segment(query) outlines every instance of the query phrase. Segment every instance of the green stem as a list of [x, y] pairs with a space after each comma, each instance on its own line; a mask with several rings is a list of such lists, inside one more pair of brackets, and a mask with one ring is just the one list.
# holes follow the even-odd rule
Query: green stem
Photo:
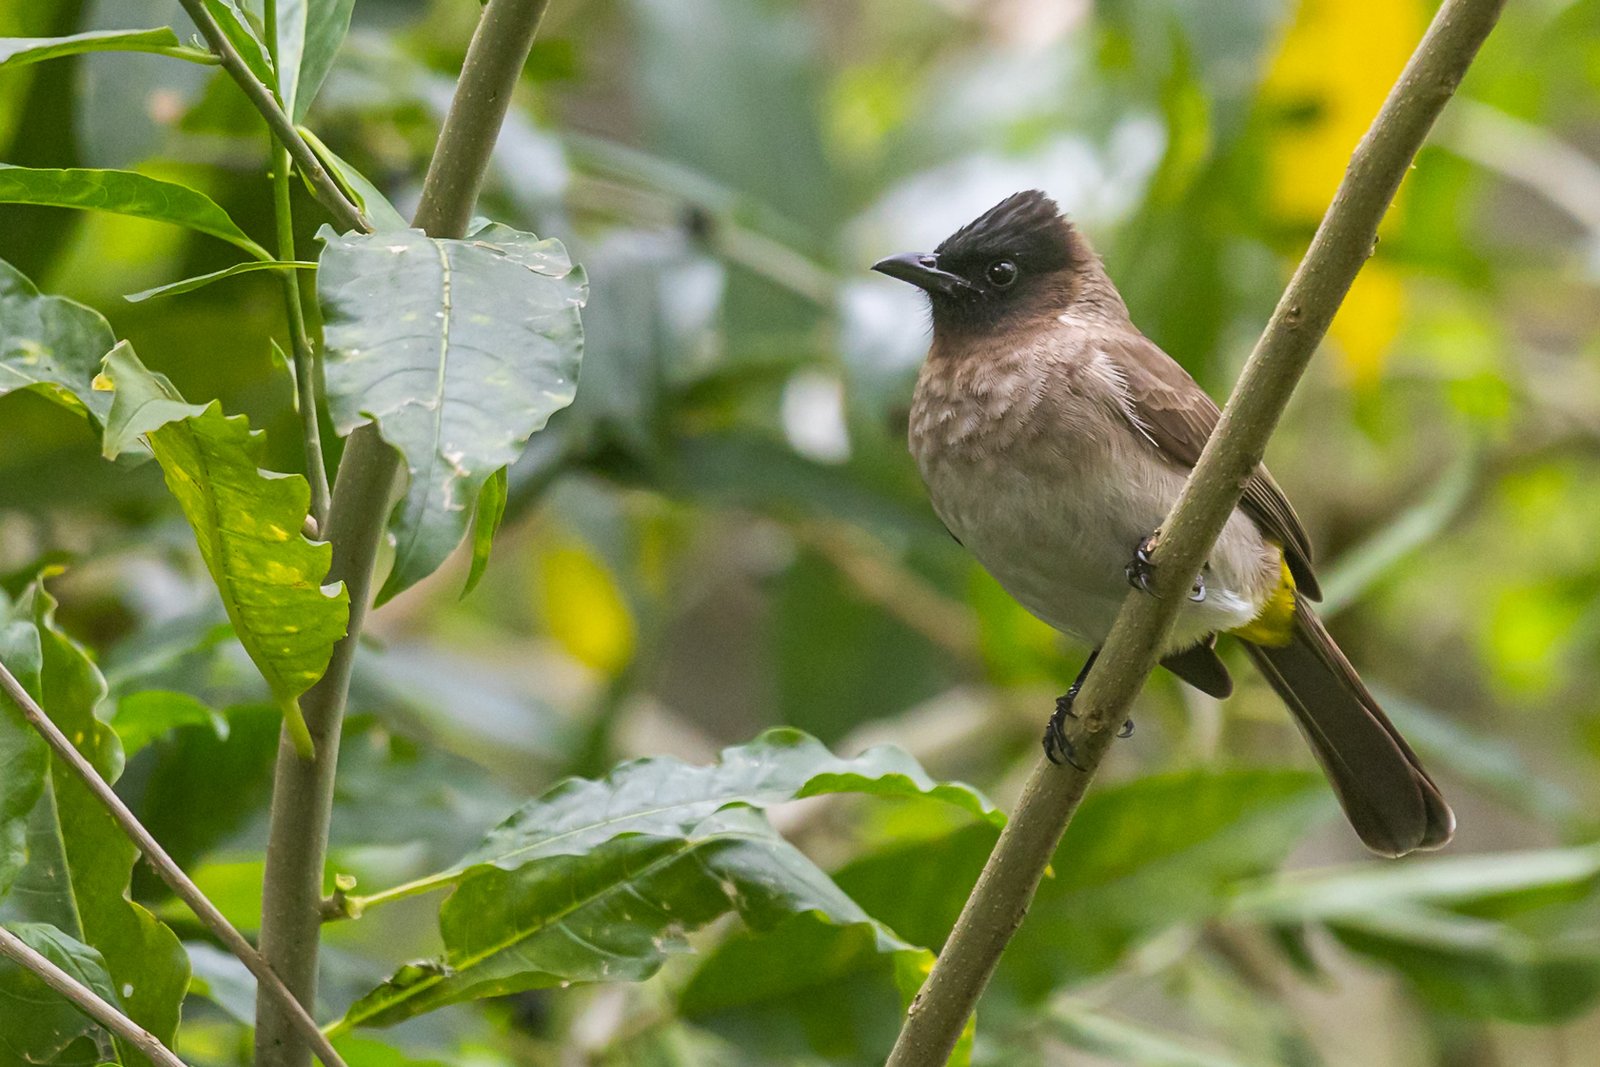
[[[297, 131], [292, 120], [283, 110], [273, 91], [256, 78], [222, 29], [206, 9], [203, 0], [179, 0], [184, 9], [219, 60], [221, 65], [240, 87], [251, 103], [263, 117], [274, 136], [288, 151], [311, 187], [313, 194], [343, 229], [371, 232], [372, 226], [359, 207], [349, 199], [323, 166], [310, 147]], [[269, 48], [276, 35], [268, 32]]]
[[[314, 1002], [322, 911], [324, 868], [339, 738], [351, 672], [370, 595], [377, 550], [386, 525], [400, 459], [369, 423], [351, 434], [335, 482], [325, 535], [335, 546], [329, 580], [344, 580], [350, 593], [351, 613], [346, 636], [336, 645], [326, 674], [300, 701], [318, 753], [314, 761], [301, 758], [285, 733], [277, 757], [263, 892], [261, 952], [303, 1004]], [[461, 237], [465, 232], [502, 123], [547, 0], [489, 0], [474, 34], [425, 182], [414, 224], [433, 237]], [[256, 1067], [306, 1067], [310, 1059], [302, 1039], [274, 1001], [257, 996]]]
[[398, 885], [369, 895], [346, 895], [346, 907], [341, 912], [328, 918], [356, 918], [374, 907], [443, 889], [455, 883], [460, 877], [460, 871], [449, 871], [438, 873]]
[[[294, 271], [283, 271], [281, 275], [293, 356], [307, 477], [311, 488], [311, 515], [320, 533], [326, 527], [330, 502], [330, 489], [320, 435], [320, 407], [317, 386], [320, 376], [315, 353], [305, 322], [299, 280]], [[272, 156], [272, 174], [279, 259], [290, 262], [296, 259], [290, 191], [290, 156], [285, 146], [275, 143]], [[276, 5], [269, 0], [265, 9], [270, 13]]]
[[[1156, 663], [1156, 650], [1255, 468], [1294, 389], [1376, 240], [1377, 228], [1424, 139], [1497, 20], [1506, 0], [1446, 0], [1353, 156], [1343, 180], [1311, 244], [1246, 365], [1219, 422], [1166, 523], [1154, 554], [1157, 597], [1132, 592], [1125, 602], [1074, 705], [1080, 716], [1070, 739], [1083, 770], [1057, 767], [1040, 759], [926, 982], [910, 1007], [886, 1067], [935, 1067], [945, 1064], [1009, 940], [1021, 924], [1041, 878], [1133, 698]], [[1057, 866], [1070, 864], [1073, 857], [1062, 855]]]

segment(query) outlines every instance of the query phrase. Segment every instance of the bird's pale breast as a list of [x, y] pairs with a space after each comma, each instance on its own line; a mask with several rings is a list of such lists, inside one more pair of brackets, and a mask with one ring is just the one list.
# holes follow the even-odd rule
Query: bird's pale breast
[[[1059, 345], [954, 362], [930, 360], [919, 380], [911, 415], [910, 442], [938, 516], [1013, 597], [1051, 626], [1096, 645], [1105, 637], [1128, 591], [1125, 568], [1139, 542], [1164, 520], [1181, 487], [1185, 473], [1159, 455], [1129, 424], [1114, 374], [1106, 374], [1093, 353], [1064, 351]], [[1277, 574], [1278, 550], [1266, 542], [1249, 518], [1236, 511], [1212, 554], [1205, 602], [1186, 604], [1174, 629], [1171, 650], [1188, 646], [1207, 634], [1243, 625], [1253, 618]]]

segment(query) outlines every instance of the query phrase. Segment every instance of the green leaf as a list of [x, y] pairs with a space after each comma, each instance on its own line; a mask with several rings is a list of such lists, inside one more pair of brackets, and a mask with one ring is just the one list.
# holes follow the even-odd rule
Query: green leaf
[[279, 89], [284, 108], [297, 123], [303, 118], [332, 65], [349, 27], [354, 0], [279, 0], [277, 8], [277, 38], [275, 51], [281, 75]]
[[477, 494], [492, 474], [516, 460], [529, 436], [572, 399], [583, 340], [579, 312], [587, 292], [582, 270], [572, 266], [561, 244], [491, 225], [464, 240], [434, 240], [417, 231], [337, 235], [326, 227], [318, 283], [325, 320], [327, 396], [332, 417], [342, 435], [373, 419], [384, 439], [402, 453], [409, 473], [408, 491], [392, 518], [397, 548], [393, 568], [376, 600], [381, 603], [433, 571], [465, 537]]
[[205, 7], [221, 28], [224, 35], [239, 53], [251, 73], [266, 86], [276, 92], [278, 88], [278, 80], [271, 56], [251, 20], [250, 16], [233, 0], [203, 0]]
[[62, 297], [42, 295], [29, 279], [0, 259], [0, 362], [0, 396], [16, 390], [32, 389], [73, 410], [89, 413], [97, 423], [102, 423], [110, 409], [110, 397], [92, 390], [91, 384], [101, 360], [116, 342], [108, 322], [95, 310]]
[[569, 779], [522, 807], [488, 834], [483, 842], [447, 874], [487, 863], [508, 871], [532, 861], [558, 855], [577, 855], [621, 834], [646, 834], [669, 838], [684, 835], [719, 809], [735, 804], [759, 807], [794, 799], [836, 793], [858, 793], [894, 797], [926, 797], [948, 803], [997, 827], [1004, 824], [1004, 815], [971, 786], [933, 781], [913, 758], [894, 746], [877, 746], [851, 759], [836, 757], [818, 741], [797, 730], [780, 728], [768, 731], [746, 745], [729, 747], [709, 766], [690, 765], [664, 756], [621, 763], [603, 780]]
[[[30, 814], [43, 792], [48, 764], [48, 748], [9, 697], [0, 694], [0, 768], [5, 768], [0, 777], [0, 899], [4, 898], [27, 860], [27, 837]], [[0, 596], [0, 659], [31, 695], [39, 696], [42, 650], [36, 628], [28, 614], [16, 615], [4, 594]]]
[[1600, 845], [1522, 853], [1444, 858], [1392, 866], [1355, 868], [1287, 877], [1240, 896], [1232, 910], [1238, 918], [1282, 924], [1321, 923], [1350, 950], [1401, 972], [1424, 999], [1445, 1011], [1527, 1024], [1550, 1024], [1575, 1017], [1600, 999], [1600, 934], [1591, 921], [1578, 925], [1566, 906], [1579, 902], [1587, 912], [1600, 886]]
[[1084, 1052], [1114, 1063], [1138, 1064], [1142, 1067], [1248, 1067], [1246, 1062], [1230, 1055], [1195, 1048], [1172, 1037], [1069, 1003], [1054, 1006], [1048, 1016], [1051, 1027], [1062, 1040]]
[[94, 31], [53, 38], [0, 38], [0, 67], [19, 66], [55, 58], [99, 51], [137, 51], [169, 56], [203, 64], [217, 64], [217, 58], [207, 51], [183, 46], [170, 27], [143, 29]]
[[125, 295], [124, 299], [133, 303], [141, 302], [152, 298], [175, 295], [193, 291], [220, 280], [242, 274], [264, 270], [316, 270], [317, 264], [313, 262], [270, 260], [247, 261], [216, 271]]
[[77, 168], [33, 168], [0, 163], [0, 202], [18, 203], [98, 210], [177, 225], [232, 243], [259, 259], [272, 260], [272, 255], [246, 235], [217, 203], [195, 189], [130, 171]]
[[[52, 1063], [74, 1040], [98, 1030], [94, 1022], [28, 970], [8, 959], [0, 959], [0, 1063]], [[122, 1007], [122, 1001], [110, 979], [102, 954], [50, 924], [18, 922], [5, 924], [14, 935], [114, 1006]]]
[[310, 129], [301, 126], [296, 128], [323, 164], [362, 210], [377, 232], [407, 229], [409, 224], [381, 191], [354, 167], [334, 152]]
[[219, 740], [225, 740], [228, 735], [228, 722], [223, 716], [190, 694], [163, 690], [145, 690], [124, 696], [118, 701], [116, 713], [111, 724], [117, 734], [125, 752], [129, 757], [175, 730], [190, 726], [208, 726]]
[[737, 805], [716, 812], [680, 834], [667, 837], [635, 832], [609, 839], [585, 852], [560, 854], [510, 870], [486, 864], [471, 869], [444, 904], [439, 919], [445, 950], [443, 959], [405, 966], [380, 987], [355, 1003], [332, 1031], [338, 1034], [358, 1025], [386, 1025], [463, 1000], [577, 982], [638, 981], [653, 975], [669, 955], [689, 950], [683, 936], [728, 913], [737, 913], [752, 928], [765, 929], [794, 914], [813, 913], [831, 924], [867, 926], [877, 951], [890, 954], [918, 951], [877, 924], [836, 887], [813, 863], [778, 836], [756, 810]]
[[[180, 1004], [188, 984], [188, 962], [175, 935], [129, 897], [129, 882], [138, 852], [101, 803], [58, 758], [51, 756], [46, 788], [31, 815], [29, 830], [29, 859], [4, 907], [4, 919], [50, 923], [98, 951], [128, 1016], [170, 1045], [178, 1025]], [[94, 714], [106, 691], [104, 680], [85, 650], [55, 626], [53, 598], [37, 583], [12, 607], [10, 623], [31, 623], [39, 648], [36, 700], [107, 782], [115, 782], [122, 769], [123, 753], [114, 732]], [[131, 1058], [126, 1064], [144, 1064], [143, 1058]]]
[[116, 390], [107, 428], [107, 451], [126, 447], [133, 437], [142, 436], [160, 463], [167, 484], [188, 519], [237, 636], [270, 687], [302, 752], [309, 746], [297, 698], [323, 675], [335, 642], [345, 633], [349, 597], [342, 585], [333, 596], [323, 590], [331, 556], [331, 545], [307, 541], [301, 531], [309, 508], [309, 487], [302, 477], [263, 472], [259, 466], [265, 442], [261, 434], [252, 434], [244, 416], [224, 417], [219, 404], [187, 405], [164, 377], [148, 371], [125, 342], [106, 357], [104, 377]]
[[487, 565], [495, 535], [503, 518], [507, 499], [507, 468], [501, 468], [487, 480], [479, 494], [472, 533], [472, 560], [469, 575], [462, 593], [463, 597], [472, 591], [481, 579]]

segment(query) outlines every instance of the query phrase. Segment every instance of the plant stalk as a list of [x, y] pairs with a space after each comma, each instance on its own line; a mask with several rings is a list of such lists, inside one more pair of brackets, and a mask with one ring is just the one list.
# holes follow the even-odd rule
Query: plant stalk
[[51, 719], [4, 664], [0, 662], [0, 689], [13, 701], [31, 727], [39, 733], [54, 752], [102, 804], [135, 845], [145, 861], [223, 945], [245, 965], [259, 982], [259, 997], [276, 1004], [286, 1022], [316, 1049], [318, 1057], [329, 1067], [346, 1067], [309, 1014], [300, 1004], [262, 956], [197, 887]]
[[35, 975], [46, 985], [160, 1067], [185, 1067], [184, 1063], [158, 1039], [6, 928], [0, 925], [0, 953]]
[[[329, 580], [344, 580], [350, 593], [351, 613], [346, 636], [337, 643], [326, 675], [301, 700], [317, 753], [315, 760], [301, 759], [286, 734], [279, 740], [263, 892], [262, 953], [303, 1003], [314, 1003], [324, 887], [324, 869], [339, 739], [351, 672], [370, 595], [377, 549], [385, 529], [400, 461], [370, 423], [352, 433], [336, 478], [325, 536], [334, 546]], [[433, 237], [450, 238], [463, 236], [485, 176], [501, 125], [548, 0], [489, 0], [475, 31], [425, 181], [414, 224]], [[256, 1067], [305, 1067], [309, 1060], [302, 1036], [282, 1016], [280, 1004], [257, 996]]]
[[286, 149], [306, 179], [316, 198], [329, 212], [342, 229], [371, 232], [372, 224], [326, 170], [311, 148], [296, 130], [292, 119], [283, 110], [273, 92], [257, 78], [204, 5], [203, 0], [180, 0], [183, 8], [220, 61], [221, 66], [231, 76], [266, 122], [273, 135]]
[[1497, 20], [1506, 0], [1446, 0], [1352, 157], [1345, 176], [1307, 251], [1248, 361], [1213, 434], [1186, 483], [1154, 550], [1156, 597], [1134, 592], [1128, 596], [1075, 704], [1080, 716], [1070, 737], [1083, 770], [1055, 766], [1041, 757], [929, 976], [910, 1007], [886, 1067], [935, 1067], [945, 1064], [1009, 940], [1020, 925], [1041, 878], [1131, 702], [1155, 664], [1160, 642], [1258, 463], [1292, 393], [1362, 265], [1373, 253], [1379, 224], [1422, 143]]

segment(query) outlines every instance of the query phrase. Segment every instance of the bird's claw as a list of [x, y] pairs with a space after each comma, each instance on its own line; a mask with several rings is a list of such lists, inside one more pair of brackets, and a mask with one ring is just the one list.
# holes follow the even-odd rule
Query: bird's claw
[[1059, 766], [1065, 763], [1086, 774], [1086, 768], [1079, 764], [1075, 758], [1074, 747], [1065, 732], [1065, 720], [1069, 717], [1074, 717], [1070, 710], [1071, 703], [1069, 697], [1063, 697], [1058, 700], [1056, 709], [1049, 719], [1043, 735], [1043, 745], [1046, 757], [1050, 762]]
[[1130, 716], [1124, 723], [1116, 735], [1120, 739], [1131, 737], [1134, 731], [1134, 723]]
[[[1136, 547], [1133, 558], [1126, 566], [1125, 573], [1130, 585], [1150, 596], [1159, 598], [1153, 583], [1156, 568], [1152, 556], [1158, 536], [1153, 534], [1143, 539]], [[1203, 570], [1197, 577], [1191, 589], [1188, 599], [1193, 602], [1200, 603], [1205, 601], [1207, 594]]]

